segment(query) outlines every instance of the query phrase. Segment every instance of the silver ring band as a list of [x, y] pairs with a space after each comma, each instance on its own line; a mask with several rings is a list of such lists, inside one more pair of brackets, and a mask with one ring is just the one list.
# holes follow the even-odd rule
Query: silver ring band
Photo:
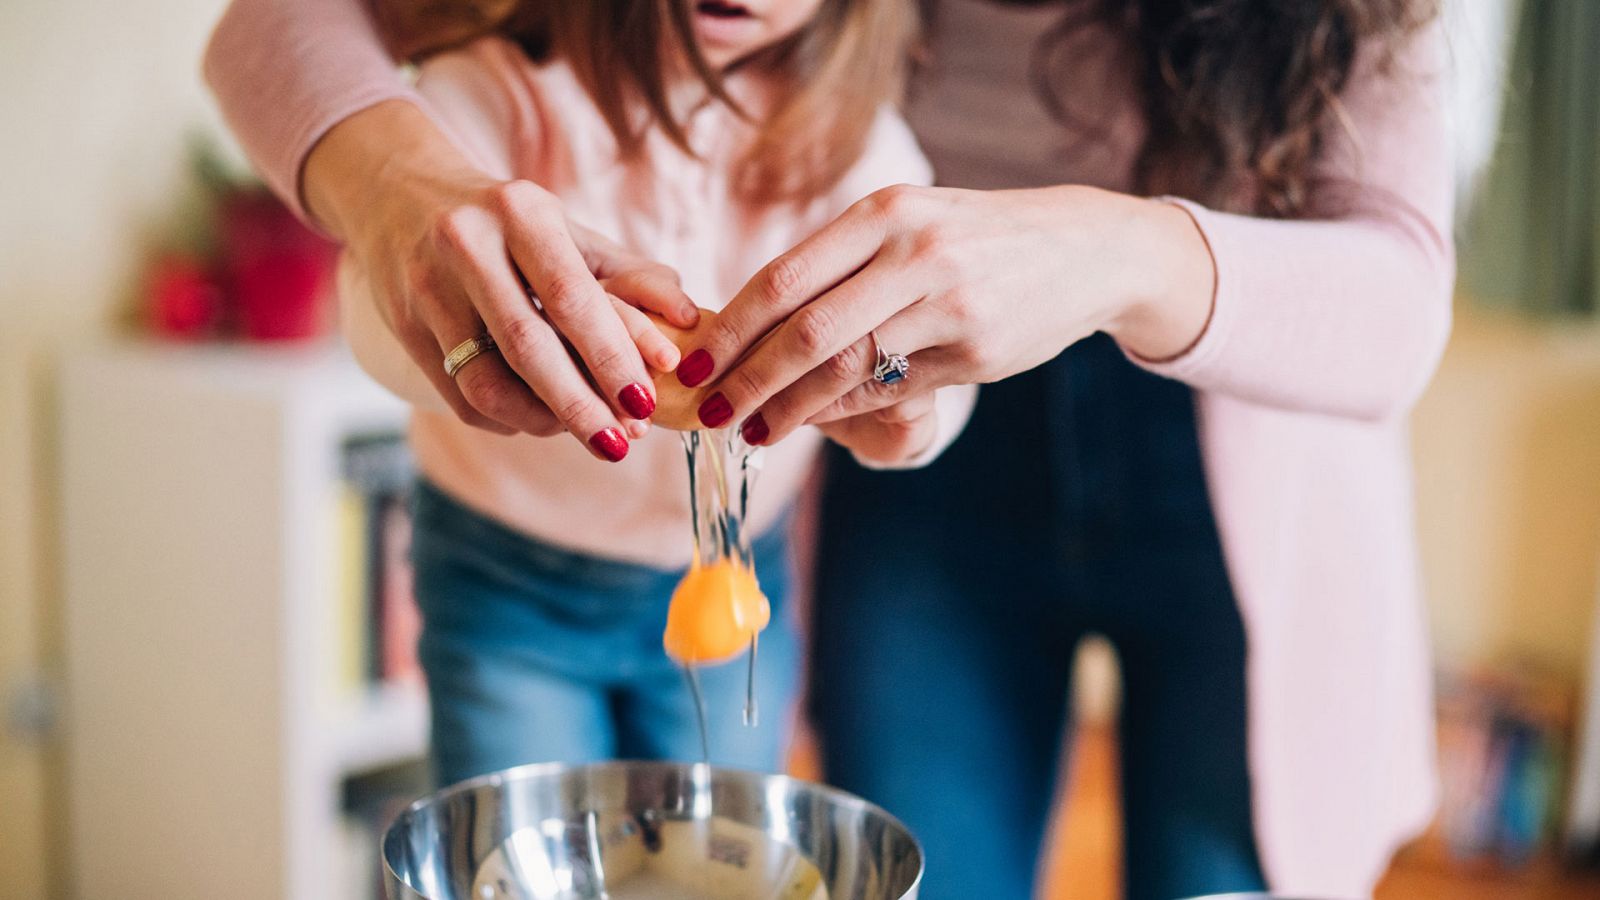
[[444, 358], [443, 367], [447, 376], [453, 379], [466, 364], [484, 352], [495, 349], [496, 345], [492, 337], [487, 334], [483, 334], [464, 341], [454, 347]]
[[878, 341], [875, 331], [869, 333], [876, 352], [876, 363], [872, 376], [879, 384], [890, 385], [905, 380], [909, 377], [910, 366], [907, 357], [900, 354], [886, 353]]

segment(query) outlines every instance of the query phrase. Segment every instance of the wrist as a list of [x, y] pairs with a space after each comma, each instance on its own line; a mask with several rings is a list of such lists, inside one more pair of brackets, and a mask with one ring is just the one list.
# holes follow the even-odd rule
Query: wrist
[[1183, 206], [1164, 200], [1138, 200], [1143, 208], [1129, 220], [1133, 227], [1129, 240], [1134, 248], [1131, 258], [1142, 261], [1134, 273], [1138, 281], [1128, 290], [1125, 307], [1106, 330], [1125, 349], [1141, 359], [1158, 362], [1176, 358], [1191, 348], [1201, 337], [1209, 322], [1216, 289], [1216, 269], [1210, 248], [1197, 222]]

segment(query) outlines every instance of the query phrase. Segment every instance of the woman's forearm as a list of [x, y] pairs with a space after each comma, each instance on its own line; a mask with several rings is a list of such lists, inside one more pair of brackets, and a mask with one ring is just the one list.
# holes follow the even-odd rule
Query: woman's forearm
[[334, 125], [385, 100], [416, 98], [399, 73], [363, 0], [233, 0], [213, 33], [203, 60], [204, 75], [228, 124], [263, 178], [285, 202], [302, 212], [300, 177], [308, 155]]
[[465, 179], [484, 177], [437, 125], [417, 104], [393, 99], [359, 111], [336, 124], [308, 151], [301, 180], [305, 209], [314, 220], [336, 237], [348, 241], [357, 222], [369, 223], [381, 214], [384, 200], [396, 186], [404, 186], [406, 192], [425, 192], [430, 184], [454, 185]]

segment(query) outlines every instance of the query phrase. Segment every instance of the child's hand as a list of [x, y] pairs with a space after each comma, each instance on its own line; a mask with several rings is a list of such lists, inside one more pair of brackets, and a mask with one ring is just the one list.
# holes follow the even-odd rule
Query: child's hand
[[935, 406], [935, 393], [929, 392], [884, 408], [817, 425], [827, 437], [850, 450], [862, 461], [887, 466], [901, 465], [917, 457], [932, 447], [938, 432], [938, 417]]

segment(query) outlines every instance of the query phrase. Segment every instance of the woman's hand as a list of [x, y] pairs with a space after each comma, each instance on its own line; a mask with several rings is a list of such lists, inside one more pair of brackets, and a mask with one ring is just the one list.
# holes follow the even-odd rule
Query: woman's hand
[[[701, 349], [687, 353], [677, 372], [687, 384], [718, 375], [717, 391], [702, 406], [701, 419], [714, 426], [743, 415], [742, 429], [774, 442], [802, 424], [832, 422], [896, 404], [944, 385], [991, 382], [1038, 365], [1094, 331], [1107, 331], [1135, 354], [1156, 360], [1176, 356], [1198, 339], [1209, 317], [1215, 277], [1209, 250], [1189, 214], [1177, 205], [1077, 186], [1011, 191], [979, 191], [899, 186], [881, 190], [854, 205], [831, 224], [763, 268], [721, 313]], [[872, 333], [884, 351], [909, 356], [910, 376], [890, 386], [872, 380], [876, 354]], [[740, 355], [771, 330], [772, 336], [742, 360]]]
[[[452, 410], [466, 423], [502, 433], [553, 434], [565, 429], [584, 441], [596, 456], [615, 461], [627, 452], [626, 432], [641, 436], [655, 404], [647, 363], [666, 371], [677, 364], [677, 350], [627, 304], [658, 312], [675, 324], [691, 327], [699, 314], [672, 270], [640, 258], [568, 220], [558, 200], [532, 182], [495, 180], [474, 168], [418, 108], [399, 101], [372, 106], [335, 126], [308, 157], [304, 179], [308, 209], [342, 240], [370, 278], [382, 317]], [[443, 371], [443, 357], [458, 344], [487, 331], [499, 350], [478, 355], [452, 379]]]

